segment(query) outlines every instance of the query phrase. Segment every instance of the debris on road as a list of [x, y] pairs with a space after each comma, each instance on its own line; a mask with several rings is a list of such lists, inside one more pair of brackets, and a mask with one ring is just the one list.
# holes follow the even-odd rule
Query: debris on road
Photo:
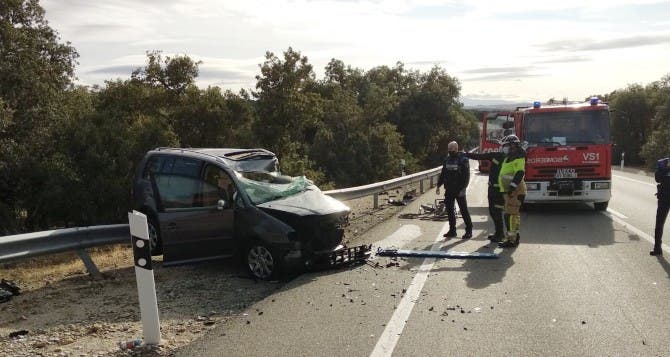
[[29, 331], [27, 330], [20, 330], [9, 333], [9, 337], [11, 339], [18, 339], [23, 337], [29, 334]]
[[142, 339], [138, 339], [122, 342], [119, 343], [120, 349], [123, 350], [129, 350], [134, 349], [142, 345]]
[[0, 304], [9, 301], [12, 297], [20, 294], [20, 289], [14, 282], [2, 279], [0, 281]]
[[377, 256], [396, 257], [415, 257], [434, 258], [457, 259], [496, 259], [499, 257], [497, 253], [474, 252], [458, 252], [435, 250], [410, 250], [391, 248], [383, 248], [379, 247], [376, 253]]

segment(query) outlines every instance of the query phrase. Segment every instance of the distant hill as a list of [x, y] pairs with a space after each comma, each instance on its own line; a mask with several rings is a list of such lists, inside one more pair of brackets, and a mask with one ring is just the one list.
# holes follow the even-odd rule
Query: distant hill
[[525, 102], [506, 101], [502, 100], [490, 99], [480, 99], [460, 98], [463, 104], [465, 109], [472, 110], [480, 111], [503, 110], [513, 110], [519, 107], [533, 106], [531, 101]]

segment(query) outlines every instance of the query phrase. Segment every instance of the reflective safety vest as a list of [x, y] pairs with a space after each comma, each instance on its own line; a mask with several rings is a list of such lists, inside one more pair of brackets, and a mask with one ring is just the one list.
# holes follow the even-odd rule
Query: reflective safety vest
[[500, 192], [510, 192], [519, 189], [519, 194], [526, 194], [526, 190], [525, 183], [523, 179], [525, 171], [525, 156], [521, 156], [511, 159], [507, 156], [502, 163], [500, 170], [498, 181]]

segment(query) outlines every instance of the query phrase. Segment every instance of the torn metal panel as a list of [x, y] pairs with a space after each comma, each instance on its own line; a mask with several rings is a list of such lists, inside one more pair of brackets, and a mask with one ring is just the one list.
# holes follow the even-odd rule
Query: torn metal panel
[[198, 151], [211, 155], [217, 156], [222, 158], [228, 167], [236, 171], [243, 172], [279, 172], [279, 162], [275, 154], [265, 149], [201, 149]]
[[425, 250], [406, 250], [391, 248], [378, 248], [376, 255], [378, 256], [399, 257], [415, 257], [434, 258], [457, 259], [496, 259], [500, 256], [494, 253], [474, 252], [462, 252]]
[[323, 215], [330, 215], [336, 213], [348, 213], [351, 209], [343, 203], [322, 193], [317, 187], [313, 186], [303, 192], [290, 196], [256, 205], [257, 207], [266, 209], [277, 210], [295, 214], [300, 216]]
[[310, 267], [314, 270], [324, 269], [350, 265], [367, 261], [371, 254], [372, 245], [361, 245], [356, 247], [346, 248], [346, 247], [329, 253], [315, 256]]

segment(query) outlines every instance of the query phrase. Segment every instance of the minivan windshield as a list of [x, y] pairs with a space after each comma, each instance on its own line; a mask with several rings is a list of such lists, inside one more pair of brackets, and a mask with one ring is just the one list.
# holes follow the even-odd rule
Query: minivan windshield
[[304, 176], [292, 177], [273, 174], [265, 172], [238, 172], [238, 178], [241, 188], [245, 191], [252, 202], [256, 205], [275, 200], [295, 195], [307, 190], [313, 183]]
[[597, 144], [604, 144], [609, 143], [610, 139], [609, 120], [609, 112], [606, 110], [591, 110], [587, 111], [551, 112], [527, 114], [523, 124], [524, 138], [530, 146], [545, 145]]

